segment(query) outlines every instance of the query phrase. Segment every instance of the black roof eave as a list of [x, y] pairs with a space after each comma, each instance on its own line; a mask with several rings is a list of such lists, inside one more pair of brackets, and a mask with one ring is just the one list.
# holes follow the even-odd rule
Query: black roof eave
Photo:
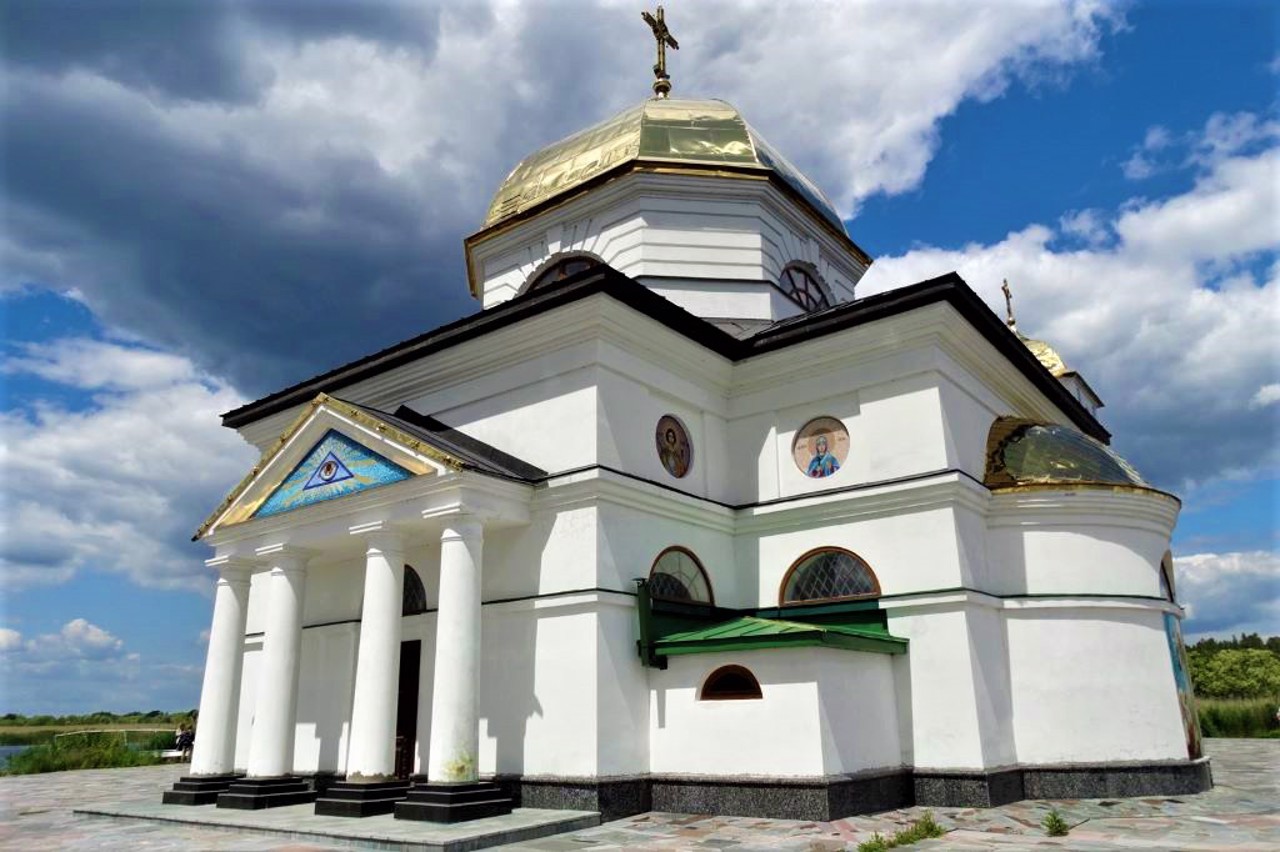
[[1022, 373], [1082, 431], [1106, 443], [1111, 436], [1098, 420], [1041, 365], [1032, 354], [954, 271], [926, 281], [838, 305], [833, 308], [778, 323], [749, 338], [739, 340], [608, 266], [597, 266], [536, 291], [450, 323], [222, 414], [223, 425], [234, 429], [309, 401], [321, 392], [332, 394], [367, 378], [591, 296], [604, 293], [727, 359], [739, 361], [941, 302], [949, 304]]

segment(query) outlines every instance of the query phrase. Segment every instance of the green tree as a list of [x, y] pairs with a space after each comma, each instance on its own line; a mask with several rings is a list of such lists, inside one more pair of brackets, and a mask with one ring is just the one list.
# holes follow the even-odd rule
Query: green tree
[[1188, 655], [1192, 681], [1198, 695], [1213, 698], [1259, 698], [1280, 695], [1280, 659], [1269, 651], [1261, 648], [1229, 648], [1212, 653], [1197, 650]]

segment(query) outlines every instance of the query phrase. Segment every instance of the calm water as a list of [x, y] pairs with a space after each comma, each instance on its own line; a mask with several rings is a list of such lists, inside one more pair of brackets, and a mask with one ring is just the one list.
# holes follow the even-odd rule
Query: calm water
[[30, 747], [26, 745], [0, 745], [0, 769], [7, 765], [10, 756], [24, 751]]

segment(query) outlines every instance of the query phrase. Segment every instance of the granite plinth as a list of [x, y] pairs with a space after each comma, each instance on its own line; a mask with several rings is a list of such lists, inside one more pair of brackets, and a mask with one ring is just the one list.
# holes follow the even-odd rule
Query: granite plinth
[[406, 797], [394, 804], [394, 815], [396, 819], [422, 821], [449, 824], [463, 822], [508, 814], [513, 810], [514, 802], [497, 784], [490, 782], [477, 782], [462, 784], [439, 784], [428, 782], [416, 781], [409, 789]]
[[381, 782], [361, 783], [344, 781], [330, 784], [325, 791], [316, 798], [314, 810], [316, 815], [360, 818], [391, 813], [396, 803], [404, 799], [408, 792], [410, 784], [408, 780], [391, 780]]
[[230, 785], [226, 791], [218, 796], [216, 807], [243, 810], [255, 810], [280, 807], [313, 802], [317, 795], [314, 789], [306, 780], [292, 776], [284, 776], [275, 778], [247, 778], [239, 779]]
[[230, 785], [243, 776], [233, 773], [212, 775], [194, 775], [184, 776], [174, 783], [172, 789], [163, 792], [162, 800], [164, 804], [190, 806], [212, 804], [216, 802], [219, 795], [227, 791]]

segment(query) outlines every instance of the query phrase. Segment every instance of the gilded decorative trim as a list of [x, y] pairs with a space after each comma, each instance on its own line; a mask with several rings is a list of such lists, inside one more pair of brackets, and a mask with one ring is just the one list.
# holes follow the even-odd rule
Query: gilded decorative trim
[[1171, 499], [1181, 506], [1183, 501], [1174, 494], [1149, 486], [1131, 485], [1097, 481], [1057, 481], [1055, 482], [1023, 482], [1011, 485], [987, 486], [993, 494], [1015, 493], [1033, 491], [1110, 491], [1114, 493], [1137, 494], [1153, 494]]
[[[435, 461], [455, 472], [465, 469], [464, 462], [432, 445], [350, 404], [320, 392], [296, 417], [254, 466], [226, 496], [193, 535], [193, 541], [203, 538], [229, 511], [298, 432], [313, 419], [320, 408], [326, 408], [399, 444], [408, 450]], [[262, 495], [239, 506], [233, 517], [221, 524], [227, 526], [244, 522], [250, 518], [269, 494], [270, 489], [265, 489]], [[404, 465], [419, 475], [435, 471], [430, 467], [419, 463]]]

